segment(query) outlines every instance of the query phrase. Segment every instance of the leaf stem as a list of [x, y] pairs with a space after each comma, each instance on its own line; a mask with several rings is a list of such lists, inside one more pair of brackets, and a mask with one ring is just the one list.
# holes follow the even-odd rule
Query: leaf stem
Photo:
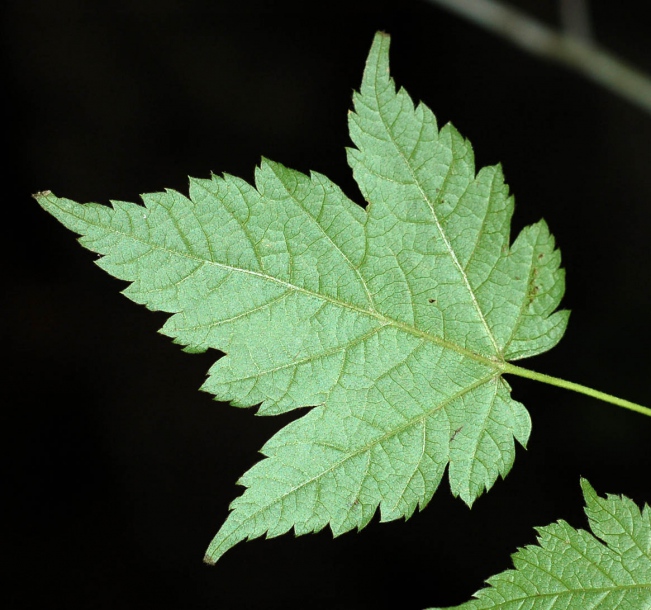
[[540, 373], [508, 363], [503, 363], [502, 368], [504, 373], [512, 374], [563, 388], [584, 394], [592, 397], [651, 417], [651, 409], [641, 405], [588, 387], [583, 385]]

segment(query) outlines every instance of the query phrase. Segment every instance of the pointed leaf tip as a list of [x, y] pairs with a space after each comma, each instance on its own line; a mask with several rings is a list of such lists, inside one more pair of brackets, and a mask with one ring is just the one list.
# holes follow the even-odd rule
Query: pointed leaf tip
[[367, 57], [365, 70], [363, 76], [361, 89], [363, 90], [367, 87], [373, 87], [375, 83], [389, 79], [389, 53], [391, 38], [387, 33], [378, 31], [375, 35]]
[[596, 491], [586, 478], [581, 477], [580, 483], [585, 501], [588, 506], [592, 503], [599, 497]]

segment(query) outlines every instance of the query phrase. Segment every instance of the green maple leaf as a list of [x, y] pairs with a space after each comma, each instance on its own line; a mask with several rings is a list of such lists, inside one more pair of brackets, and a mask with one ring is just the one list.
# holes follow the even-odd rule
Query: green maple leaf
[[122, 202], [81, 205], [45, 192], [36, 196], [41, 205], [77, 234], [85, 247], [104, 256], [96, 263], [112, 275], [132, 283], [124, 292], [133, 301], [173, 314], [161, 330], [192, 353], [213, 348], [227, 353], [210, 370], [203, 389], [240, 408], [260, 404], [260, 414], [275, 414], [310, 405], [310, 411], [272, 437], [261, 450], [265, 457], [239, 480], [248, 489], [232, 503], [230, 515], [208, 549], [206, 560], [212, 563], [237, 542], [248, 538], [317, 531], [329, 525], [335, 535], [367, 525], [379, 506], [383, 521], [409, 516], [429, 502], [447, 469], [452, 493], [470, 504], [513, 466], [516, 439], [525, 446], [532, 426], [526, 409], [510, 397], [510, 388], [502, 376], [511, 361], [544, 352], [561, 340], [569, 313], [554, 312], [565, 290], [560, 255], [544, 221], [528, 227], [510, 245], [509, 228], [513, 207], [500, 167], [486, 167], [475, 175], [472, 147], [450, 124], [438, 130], [434, 115], [423, 103], [415, 106], [405, 90], [396, 91], [388, 69], [389, 36], [377, 34], [349, 122], [353, 147], [347, 158], [368, 206], [363, 210], [322, 174], [306, 176], [265, 159], [256, 171], [255, 187], [233, 176], [191, 179], [189, 198], [175, 191], [143, 195], [144, 206]]
[[516, 569], [506, 571], [487, 580], [490, 587], [477, 592], [474, 599], [457, 607], [457, 610], [519, 609], [536, 610], [562, 609], [569, 610], [651, 610], [651, 511], [646, 504], [642, 512], [629, 498], [611, 495], [601, 499], [588, 482], [582, 478], [581, 483], [586, 503], [586, 512], [593, 535], [584, 530], [576, 530], [563, 520], [539, 529], [538, 546], [531, 545], [519, 550], [512, 557]]

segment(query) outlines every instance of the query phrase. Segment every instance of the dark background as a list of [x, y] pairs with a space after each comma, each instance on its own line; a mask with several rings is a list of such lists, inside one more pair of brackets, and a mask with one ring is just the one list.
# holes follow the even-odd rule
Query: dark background
[[[555, 350], [522, 364], [650, 405], [651, 270], [651, 116], [568, 70], [540, 61], [464, 21], [421, 1], [313, 3], [318, 17], [288, 10], [281, 2], [131, 1], [109, 2], [7, 2], [2, 9], [6, 150], [3, 190], [3, 415], [5, 439], [3, 545], [6, 607], [66, 609], [418, 609], [464, 602], [489, 576], [510, 566], [510, 553], [536, 540], [533, 528], [561, 518], [585, 528], [578, 476], [586, 476], [599, 492], [624, 493], [639, 502], [650, 501], [651, 419], [576, 394], [522, 379], [511, 379], [515, 396], [529, 407], [535, 425], [528, 451], [519, 448], [513, 472], [470, 510], [452, 497], [445, 481], [428, 507], [406, 523], [372, 524], [360, 534], [283, 537], [237, 545], [212, 569], [202, 564], [203, 551], [226, 516], [229, 502], [242, 491], [234, 481], [259, 458], [258, 448], [291, 417], [265, 418], [215, 402], [197, 390], [216, 354], [188, 355], [157, 332], [166, 316], [135, 305], [118, 293], [126, 285], [102, 273], [69, 232], [39, 208], [29, 195], [44, 188], [79, 201], [137, 200], [139, 193], [170, 187], [186, 192], [188, 175], [228, 172], [250, 179], [261, 154], [300, 170], [322, 171], [361, 202], [345, 160], [346, 117], [375, 30], [392, 34], [392, 71], [398, 83], [433, 109], [442, 124], [450, 120], [474, 143], [478, 165], [502, 162], [517, 203], [513, 232], [544, 216], [562, 249], [569, 284], [563, 305], [573, 310], [568, 333]], [[592, 1], [598, 41], [651, 74], [651, 41], [642, 2]], [[556, 24], [556, 1], [517, 3], [547, 23]]]

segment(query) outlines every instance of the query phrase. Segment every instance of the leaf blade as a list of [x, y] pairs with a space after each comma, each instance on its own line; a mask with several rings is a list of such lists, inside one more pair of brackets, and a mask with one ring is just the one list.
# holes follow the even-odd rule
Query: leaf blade
[[189, 351], [222, 350], [226, 355], [212, 366], [202, 389], [238, 407], [260, 405], [260, 414], [275, 414], [307, 406], [313, 409], [273, 436], [261, 451], [265, 457], [239, 480], [247, 490], [232, 503], [230, 515], [211, 544], [206, 561], [213, 563], [237, 541], [262, 535], [275, 536], [294, 528], [297, 535], [329, 526], [335, 535], [366, 525], [379, 507], [382, 521], [410, 516], [429, 502], [449, 465], [448, 476], [452, 492], [470, 505], [512, 468], [516, 439], [525, 446], [531, 430], [530, 417], [501, 376], [506, 356], [523, 357], [549, 349], [562, 337], [568, 314], [555, 311], [565, 286], [559, 256], [544, 222], [525, 229], [509, 248], [509, 226], [514, 204], [499, 167], [483, 168], [476, 176], [472, 148], [449, 124], [438, 131], [434, 115], [423, 103], [415, 107], [405, 90], [396, 91], [388, 71], [388, 36], [376, 35], [349, 123], [355, 147], [347, 157], [369, 207], [365, 210], [351, 201], [326, 177], [316, 173], [306, 176], [263, 158], [252, 185], [230, 175], [191, 180], [189, 198], [173, 191], [142, 196], [145, 206], [115, 201], [112, 208], [38, 195], [38, 202], [81, 237], [82, 244], [103, 256], [97, 263], [113, 276], [131, 282], [124, 294], [138, 303], [172, 314], [161, 331]]
[[475, 593], [475, 598], [455, 608], [459, 610], [483, 610], [519, 608], [534, 610], [562, 607], [571, 610], [597, 609], [602, 610], [640, 610], [651, 606], [651, 511], [647, 504], [642, 511], [629, 499], [623, 496], [599, 497], [587, 480], [582, 479], [581, 484], [592, 534], [583, 530], [576, 530], [563, 520], [538, 529], [538, 545], [531, 545], [518, 550], [513, 556], [514, 568], [492, 577], [486, 581], [489, 586]]

